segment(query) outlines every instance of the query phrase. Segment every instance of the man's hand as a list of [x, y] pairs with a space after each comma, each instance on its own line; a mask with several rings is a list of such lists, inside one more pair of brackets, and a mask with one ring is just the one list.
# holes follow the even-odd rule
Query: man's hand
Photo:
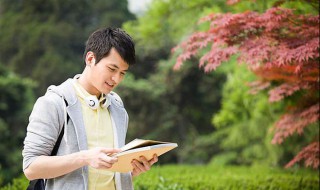
[[88, 165], [94, 168], [99, 169], [107, 169], [111, 168], [114, 163], [118, 161], [119, 160], [115, 157], [113, 157], [109, 156], [120, 151], [120, 149], [106, 148], [99, 147], [97, 148], [96, 148], [84, 151], [84, 157], [87, 164], [85, 165]]
[[132, 165], [134, 169], [133, 168], [132, 175], [134, 177], [140, 175], [140, 174], [145, 172], [151, 169], [151, 166], [158, 161], [158, 158], [156, 154], [155, 154], [152, 159], [148, 161], [144, 156], [141, 156], [139, 161], [134, 159], [132, 162]]
[[98, 147], [100, 148], [89, 149], [91, 150], [85, 150], [66, 155], [60, 156], [40, 156], [35, 159], [24, 171], [26, 177], [30, 180], [39, 179], [43, 178], [48, 179], [55, 178], [66, 174], [71, 172], [84, 166], [90, 166], [97, 169], [109, 169], [114, 163], [118, 161], [118, 159], [110, 156], [120, 151], [120, 149], [106, 148]]

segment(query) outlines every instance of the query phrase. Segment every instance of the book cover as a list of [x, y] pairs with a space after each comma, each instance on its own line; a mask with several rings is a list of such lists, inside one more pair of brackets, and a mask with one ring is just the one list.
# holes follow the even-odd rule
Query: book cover
[[157, 154], [158, 157], [163, 154], [177, 147], [177, 143], [166, 142], [150, 140], [139, 139], [135, 139], [121, 148], [121, 151], [111, 156], [118, 158], [118, 162], [117, 162], [109, 169], [108, 170], [112, 171], [125, 173], [134, 170], [130, 162], [134, 159], [139, 160], [139, 157], [142, 156], [146, 157], [147, 161], [152, 159], [154, 154]]

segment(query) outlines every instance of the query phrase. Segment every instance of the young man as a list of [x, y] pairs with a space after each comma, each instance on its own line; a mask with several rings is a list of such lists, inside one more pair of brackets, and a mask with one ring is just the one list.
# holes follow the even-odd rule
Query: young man
[[[47, 178], [46, 189], [53, 190], [69, 189], [80, 190], [93, 189], [128, 190], [133, 189], [132, 177], [148, 170], [157, 160], [157, 156], [148, 161], [143, 157], [139, 160], [132, 160], [133, 171], [129, 173], [115, 173], [107, 170], [118, 160], [110, 155], [119, 151], [119, 148], [125, 145], [125, 140], [128, 124], [128, 115], [119, 96], [113, 90], [122, 80], [130, 65], [135, 63], [135, 49], [131, 37], [122, 30], [115, 28], [105, 28], [94, 32], [87, 41], [84, 56], [86, 66], [82, 74], [67, 80], [59, 86], [50, 86], [46, 94], [38, 99], [29, 118], [29, 124], [27, 128], [27, 134], [24, 142], [23, 159], [23, 169], [26, 176], [29, 180]], [[54, 146], [63, 128], [64, 133], [56, 156], [50, 156]]]

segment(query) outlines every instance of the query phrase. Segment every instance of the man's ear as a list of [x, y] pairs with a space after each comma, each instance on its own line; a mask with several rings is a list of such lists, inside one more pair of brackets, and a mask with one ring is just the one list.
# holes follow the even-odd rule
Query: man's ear
[[94, 53], [92, 51], [88, 51], [90, 52], [87, 52], [85, 62], [86, 60], [86, 65], [89, 66], [94, 65], [96, 62]]

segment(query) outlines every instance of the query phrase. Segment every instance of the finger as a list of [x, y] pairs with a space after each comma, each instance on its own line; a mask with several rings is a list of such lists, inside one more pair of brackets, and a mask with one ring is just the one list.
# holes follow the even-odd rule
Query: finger
[[108, 163], [103, 163], [102, 166], [101, 164], [99, 168], [96, 169], [110, 169], [112, 166], [112, 164]]
[[138, 171], [136, 172], [142, 173], [140, 172], [145, 172], [145, 168], [144, 167], [139, 161], [135, 160], [133, 160], [133, 164], [134, 168]]
[[115, 162], [113, 162], [102, 160], [100, 164], [100, 165], [99, 169], [110, 169], [113, 165]]
[[121, 149], [107, 148], [101, 148], [101, 152], [108, 154], [110, 154], [117, 153], [121, 151]]
[[136, 169], [134, 168], [131, 173], [131, 174], [133, 177], [138, 175], [138, 173]]
[[113, 164], [111, 163], [105, 162], [102, 160], [99, 161], [93, 165], [89, 165], [92, 166], [93, 168], [100, 169], [110, 169], [108, 168], [112, 167]]
[[102, 161], [108, 163], [113, 164], [118, 161], [118, 158], [116, 157], [111, 157], [106, 154], [102, 154], [101, 159]]
[[98, 157], [98, 164], [100, 169], [103, 166], [108, 168], [112, 167], [113, 164], [119, 160], [115, 157], [111, 157], [104, 153], [100, 153]]
[[158, 157], [155, 153], [153, 158], [153, 160], [152, 158], [149, 162], [151, 166], [152, 165], [157, 162], [158, 162]]
[[145, 169], [146, 170], [150, 170], [150, 166], [151, 166], [148, 160], [143, 156], [140, 157], [140, 163], [141, 161], [143, 165]]

